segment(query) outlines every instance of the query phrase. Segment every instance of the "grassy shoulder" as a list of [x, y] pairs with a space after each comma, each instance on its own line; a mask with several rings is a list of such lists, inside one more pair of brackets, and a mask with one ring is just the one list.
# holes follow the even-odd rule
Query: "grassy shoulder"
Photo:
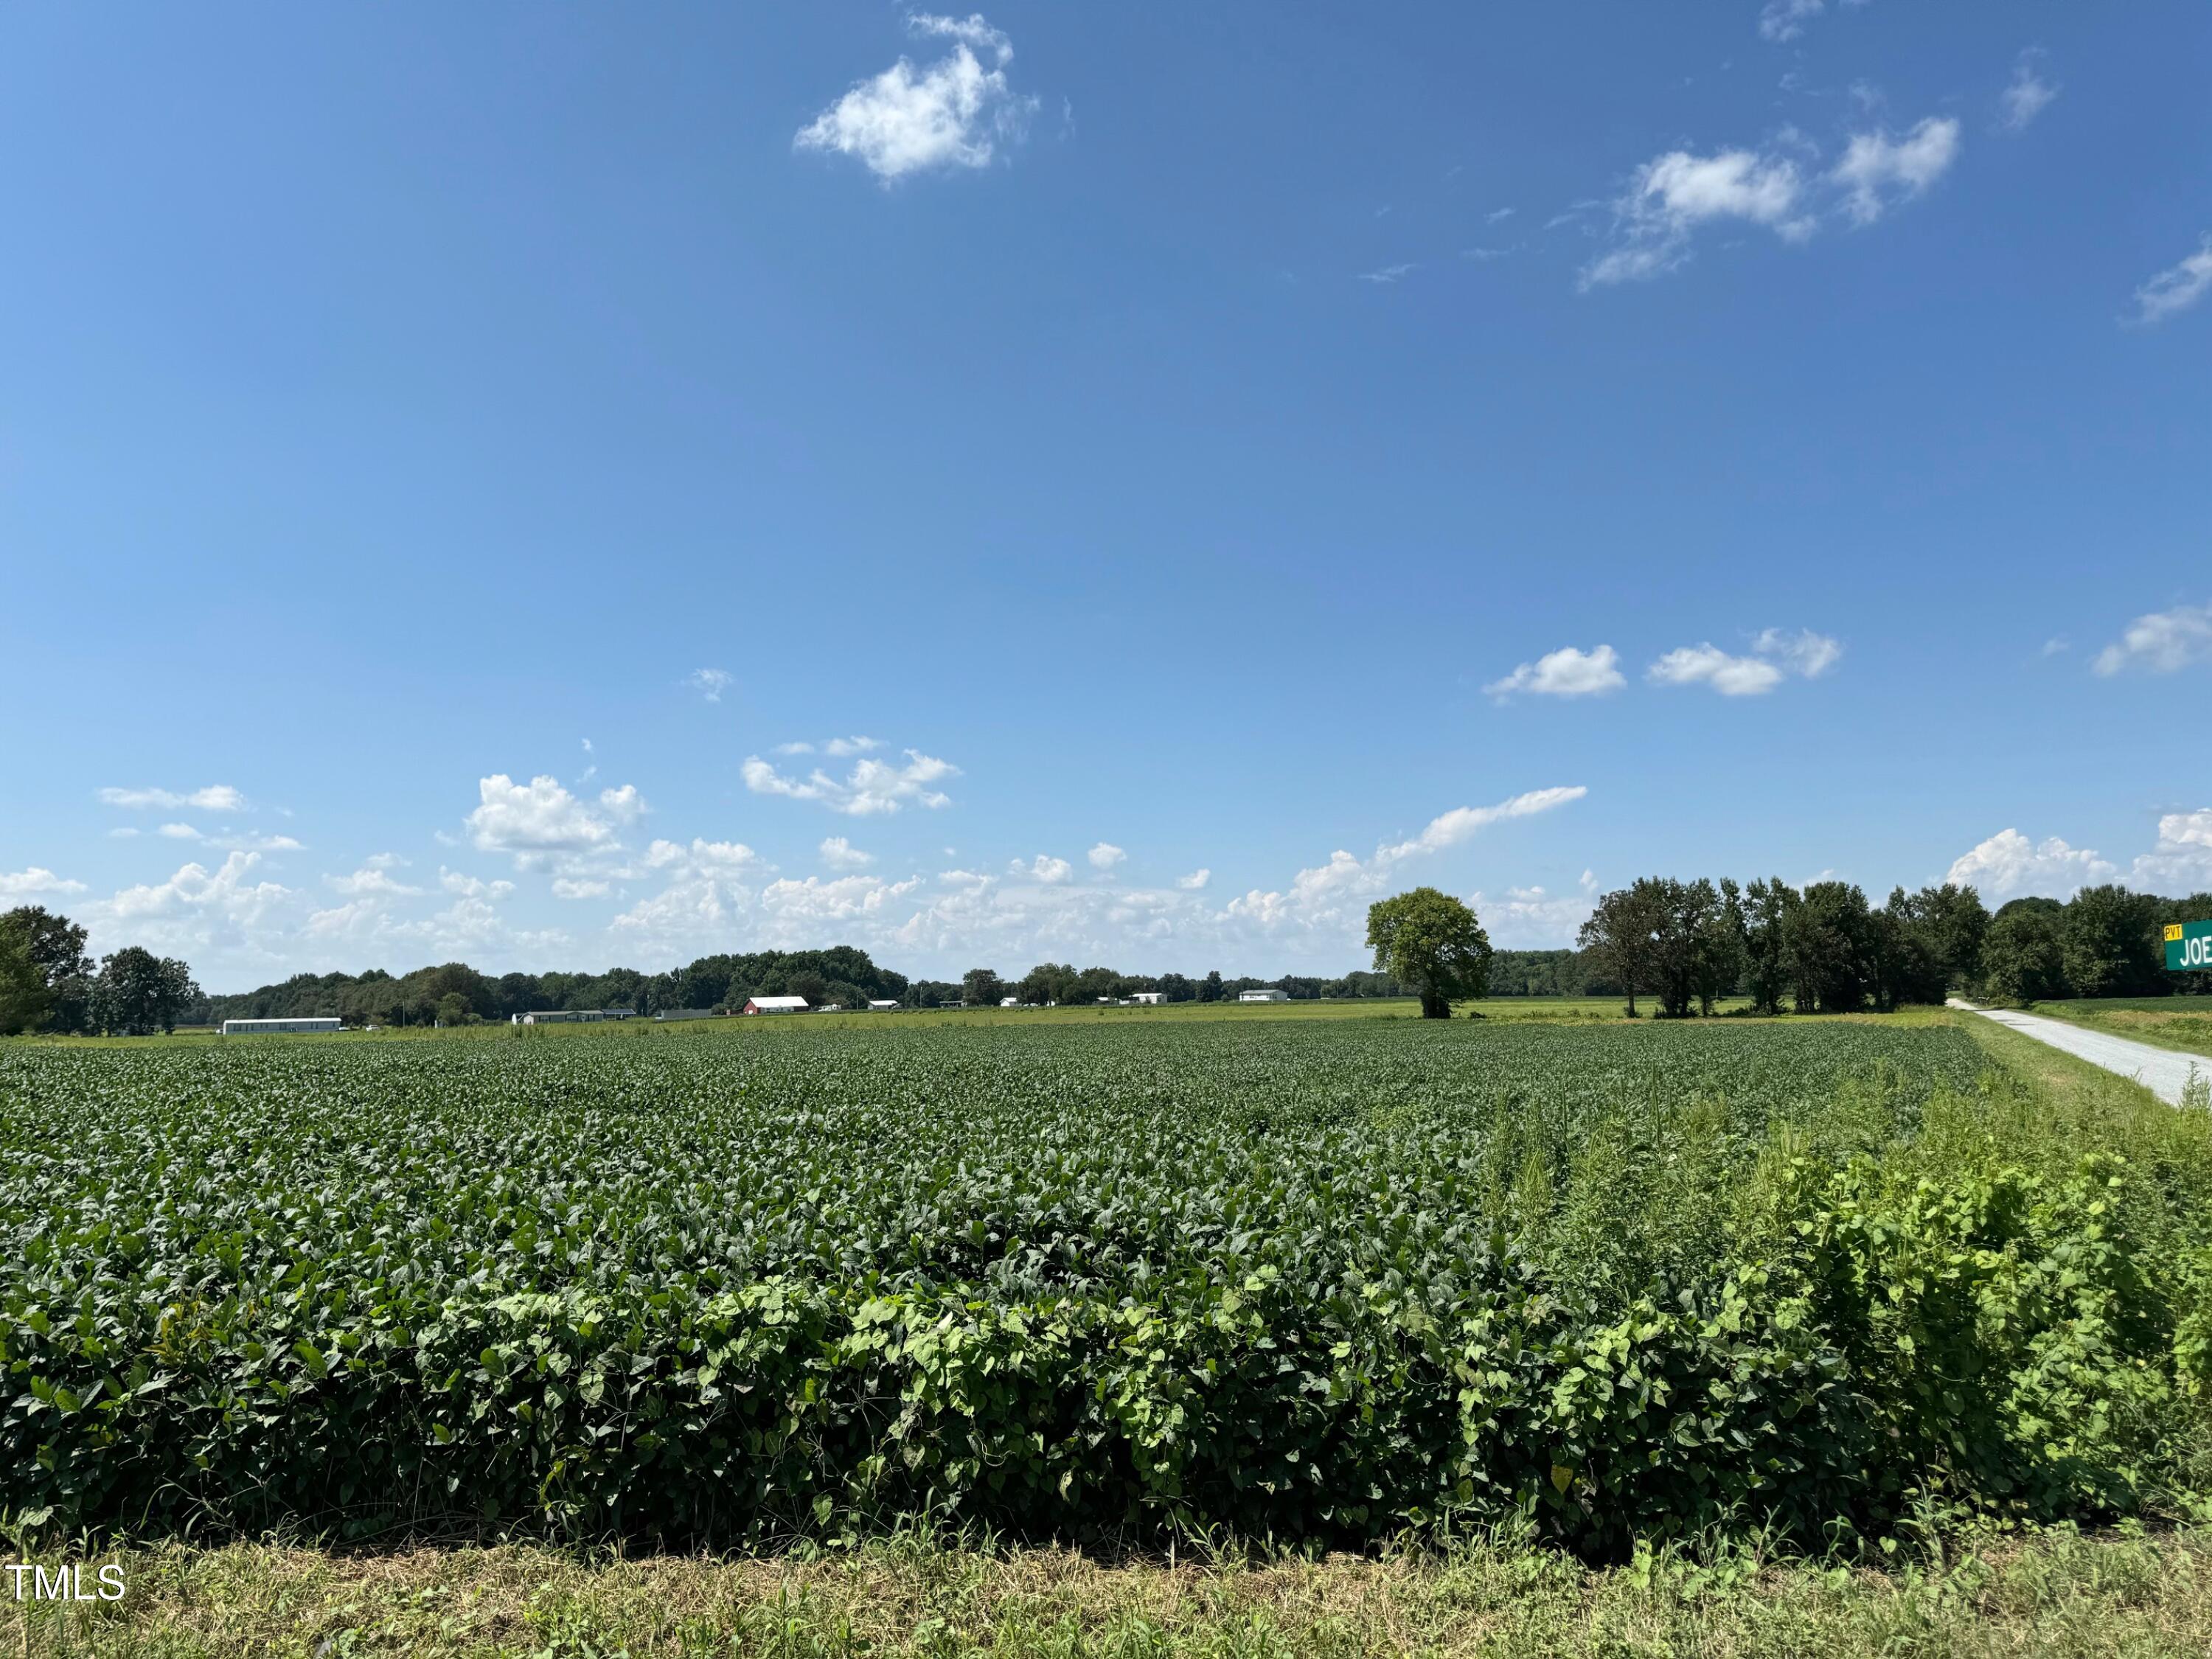
[[120, 1601], [74, 1605], [0, 1600], [0, 1651], [96, 1659], [228, 1659], [231, 1656], [416, 1655], [417, 1659], [691, 1659], [695, 1656], [1601, 1656], [1696, 1654], [1851, 1659], [1859, 1655], [2179, 1656], [2212, 1651], [2212, 1532], [2083, 1537], [2065, 1534], [1965, 1541], [1936, 1560], [1876, 1571], [1762, 1561], [1751, 1553], [1671, 1553], [1596, 1571], [1548, 1552], [1492, 1545], [1391, 1556], [1103, 1565], [1070, 1551], [985, 1552], [922, 1543], [825, 1558], [590, 1559], [532, 1547], [441, 1548], [353, 1556], [252, 1543], [206, 1550], [175, 1546], [90, 1559], [121, 1565], [128, 1589]]
[[2029, 1012], [2112, 1035], [2193, 1054], [2212, 1055], [2212, 998], [2182, 998], [2090, 1000], [2039, 1002], [2032, 1006]]

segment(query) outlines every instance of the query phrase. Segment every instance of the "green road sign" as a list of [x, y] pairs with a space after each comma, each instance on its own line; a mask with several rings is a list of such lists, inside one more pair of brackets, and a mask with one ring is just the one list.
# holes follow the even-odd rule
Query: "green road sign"
[[2189, 969], [2212, 969], [2212, 920], [2166, 925], [2164, 930], [2166, 966], [2171, 972]]

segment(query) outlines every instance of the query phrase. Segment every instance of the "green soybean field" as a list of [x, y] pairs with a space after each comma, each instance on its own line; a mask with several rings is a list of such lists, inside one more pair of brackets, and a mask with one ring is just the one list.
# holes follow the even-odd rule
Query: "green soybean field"
[[277, 1526], [348, 1538], [465, 1528], [693, 1548], [863, 1536], [927, 1520], [1025, 1538], [1149, 1543], [1190, 1531], [1343, 1545], [1506, 1522], [1601, 1558], [1648, 1538], [1741, 1525], [1827, 1548], [1863, 1547], [1935, 1511], [2050, 1521], [2190, 1511], [2205, 1486], [2211, 1162], [2200, 1114], [2048, 1109], [1963, 1029], [1933, 1018], [1562, 1025], [1358, 1020], [742, 1030], [632, 1038], [0, 1046], [0, 1510], [34, 1527], [219, 1536]]

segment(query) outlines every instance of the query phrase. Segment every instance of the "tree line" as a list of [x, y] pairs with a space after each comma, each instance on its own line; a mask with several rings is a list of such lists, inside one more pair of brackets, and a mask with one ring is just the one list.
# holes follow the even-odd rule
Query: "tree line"
[[130, 945], [94, 962], [82, 927], [36, 905], [0, 913], [0, 1036], [22, 1031], [139, 1035], [233, 1018], [336, 1016], [351, 1025], [464, 1024], [543, 1011], [629, 1007], [640, 1013], [738, 1008], [751, 996], [800, 995], [814, 1006], [892, 1001], [906, 1007], [1093, 1003], [1157, 993], [1170, 1003], [1232, 1000], [1247, 989], [1278, 988], [1294, 1000], [1422, 996], [1426, 1012], [1455, 997], [1623, 996], [1633, 1013], [1644, 999], [1666, 1018], [1711, 1012], [1723, 998], [1747, 997], [1757, 1013], [1881, 1011], [1960, 993], [1996, 1001], [2212, 994], [2212, 974], [2166, 971], [2161, 933], [2167, 923], [2212, 918], [2212, 891], [2170, 899], [2108, 884], [2081, 889], [2069, 900], [2015, 898], [1991, 914], [1970, 886], [1899, 887], [1877, 908], [1854, 884], [1645, 878], [1601, 896], [1572, 951], [1492, 951], [1471, 910], [1428, 888], [1383, 902], [1370, 930], [1378, 968], [1335, 977], [1146, 975], [1045, 962], [1015, 978], [977, 967], [956, 981], [910, 978], [878, 965], [859, 948], [708, 955], [672, 971], [485, 975], [459, 962], [393, 973], [301, 975], [242, 994], [204, 996], [185, 963]]
[[86, 929], [40, 906], [24, 906], [0, 914], [0, 1036], [28, 1030], [136, 1036], [167, 1032], [186, 1022], [205, 1000], [187, 965], [179, 959], [161, 957], [140, 946], [126, 946], [95, 962], [86, 951]]

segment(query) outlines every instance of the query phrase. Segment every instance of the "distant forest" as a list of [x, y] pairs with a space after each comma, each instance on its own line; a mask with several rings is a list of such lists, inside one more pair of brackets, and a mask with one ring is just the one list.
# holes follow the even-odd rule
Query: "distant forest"
[[[1650, 996], [1663, 1015], [1712, 1011], [1716, 999], [1747, 995], [1759, 1012], [1829, 1012], [1939, 1000], [1950, 989], [2010, 1004], [2068, 998], [2212, 994], [2212, 972], [2167, 972], [2163, 964], [2162, 926], [2212, 917], [2212, 892], [2167, 899], [2110, 885], [2082, 889], [2072, 899], [2017, 898], [1990, 914], [1971, 888], [1899, 889], [1878, 908], [1854, 885], [1646, 879], [1603, 896], [1583, 932], [1583, 949], [1491, 951], [1488, 990], [1495, 997]], [[1402, 997], [1412, 994], [1386, 974], [1356, 970], [1338, 977], [1146, 975], [1045, 962], [1014, 980], [979, 967], [954, 981], [907, 978], [854, 948], [708, 955], [674, 971], [487, 975], [455, 962], [404, 973], [302, 975], [244, 994], [204, 996], [185, 963], [131, 945], [94, 962], [82, 927], [32, 905], [0, 914], [0, 1036], [17, 1031], [141, 1033], [234, 1018], [336, 1015], [352, 1025], [456, 1025], [543, 1011], [627, 1007], [642, 1015], [675, 1010], [736, 1010], [750, 995], [800, 995], [814, 1006], [888, 1001], [915, 1009], [1017, 1001], [1079, 1005], [1155, 992], [1170, 1002], [1231, 1000], [1246, 989], [1278, 988], [1294, 1000]]]

